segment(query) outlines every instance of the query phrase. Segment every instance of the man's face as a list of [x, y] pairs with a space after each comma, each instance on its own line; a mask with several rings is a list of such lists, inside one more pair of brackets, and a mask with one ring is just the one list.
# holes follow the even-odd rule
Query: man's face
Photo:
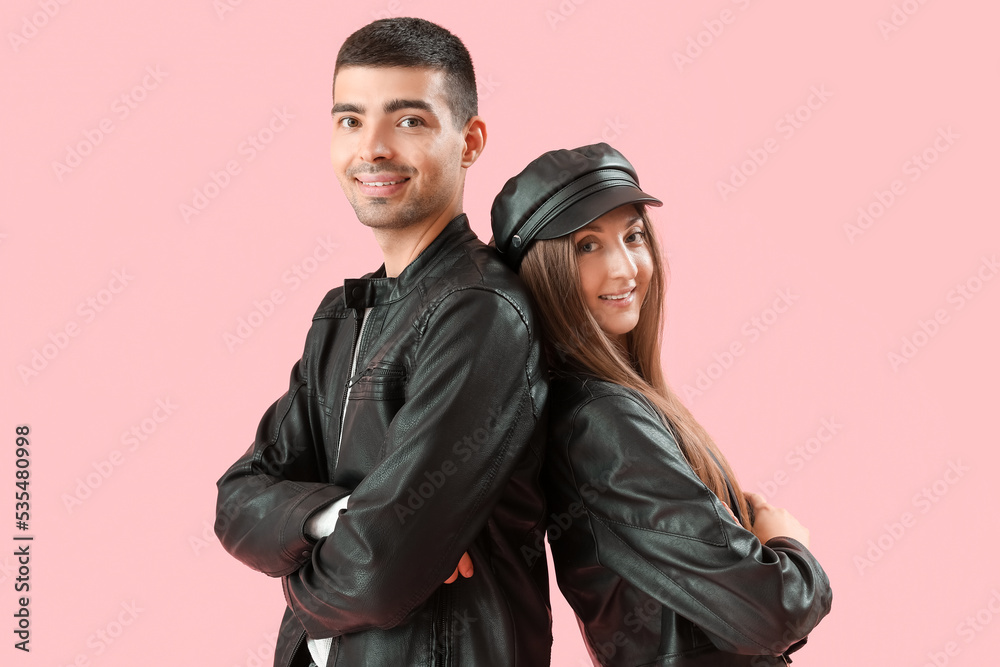
[[331, 157], [338, 179], [359, 220], [367, 226], [385, 230], [400, 229], [460, 213], [464, 180], [463, 153], [465, 149], [464, 131], [456, 126], [447, 102], [444, 72], [434, 69], [347, 67], [338, 72], [335, 80], [333, 113], [334, 127], [331, 145]]

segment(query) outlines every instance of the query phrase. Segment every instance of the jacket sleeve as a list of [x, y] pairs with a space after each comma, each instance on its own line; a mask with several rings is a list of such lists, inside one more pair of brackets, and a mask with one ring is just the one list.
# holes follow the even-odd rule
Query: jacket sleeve
[[774, 538], [765, 545], [733, 520], [717, 498], [694, 473], [671, 434], [652, 411], [633, 397], [616, 395], [593, 398], [577, 410], [568, 444], [566, 481], [586, 511], [579, 513], [592, 533], [599, 562], [706, 632], [718, 649], [734, 653], [779, 655], [806, 636], [830, 610], [832, 595], [828, 578], [816, 559], [801, 543], [789, 538]]
[[309, 562], [283, 580], [286, 601], [311, 637], [324, 637], [376, 627], [386, 629], [396, 625], [440, 587], [485, 525], [515, 468], [528, 456], [541, 456], [531, 445], [546, 387], [539, 367], [540, 346], [519, 307], [499, 293], [477, 289], [463, 289], [444, 298], [425, 322], [414, 323], [423, 333], [415, 350], [404, 403], [389, 425], [383, 449], [387, 456], [354, 489], [332, 535], [320, 540]]
[[350, 490], [320, 481], [318, 476], [323, 468], [317, 454], [324, 447], [318, 403], [309, 399], [309, 388], [301, 370], [308, 360], [304, 358], [293, 366], [289, 391], [268, 409], [261, 420], [254, 442], [242, 457], [228, 469], [218, 482], [215, 531], [225, 550], [250, 567], [275, 577], [293, 572], [308, 560], [316, 542], [304, 532], [305, 521], [318, 509], [347, 495]]

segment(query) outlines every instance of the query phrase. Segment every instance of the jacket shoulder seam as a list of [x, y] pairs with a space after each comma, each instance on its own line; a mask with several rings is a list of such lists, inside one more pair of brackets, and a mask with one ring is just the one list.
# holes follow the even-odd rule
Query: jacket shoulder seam
[[[724, 537], [721, 541], [711, 541], [679, 533], [664, 531], [609, 519], [595, 512], [587, 502], [581, 499], [589, 515], [593, 514], [595, 518], [603, 522], [627, 527], [656, 534], [669, 535], [718, 547], [725, 547], [729, 544], [725, 536], [725, 532], [720, 519], [715, 517]], [[586, 400], [579, 403], [572, 417], [572, 426], [567, 443], [572, 440], [573, 434], [576, 428], [576, 422], [580, 412], [583, 408], [603, 398], [620, 398], [636, 404], [646, 413], [658, 419], [659, 417], [651, 413], [646, 405], [628, 393], [618, 393], [618, 392], [596, 395], [592, 389], [586, 388], [591, 396]], [[572, 466], [574, 483], [577, 484], [576, 468]], [[711, 491], [701, 483], [705, 491], [714, 496]]]
[[698, 542], [717, 547], [723, 547], [727, 546], [727, 542], [715, 542], [679, 533], [640, 526], [625, 522], [613, 520], [603, 516], [587, 507], [588, 513], [593, 514], [596, 519], [607, 525], [615, 525], [660, 535], [667, 535], [692, 541]]
[[[439, 295], [432, 303], [427, 306], [419, 318], [413, 322], [413, 326], [416, 330], [419, 340], [426, 334], [427, 325], [435, 312], [447, 298], [458, 293], [472, 290], [493, 295], [509, 304], [518, 315], [527, 335], [528, 354], [525, 355], [525, 360], [522, 370], [525, 380], [526, 387], [533, 387], [537, 382], [533, 382], [530, 367], [532, 356], [530, 349], [535, 340], [534, 332], [522, 307], [513, 296], [499, 288], [478, 284], [470, 284], [466, 285], [457, 285]], [[529, 391], [528, 398], [533, 416], [538, 416], [538, 410]]]

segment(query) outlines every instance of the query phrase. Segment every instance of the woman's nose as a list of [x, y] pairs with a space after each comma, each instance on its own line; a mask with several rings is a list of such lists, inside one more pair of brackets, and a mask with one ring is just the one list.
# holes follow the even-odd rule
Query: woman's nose
[[631, 280], [637, 273], [637, 265], [629, 249], [625, 247], [624, 243], [619, 242], [611, 250], [609, 254], [609, 266], [608, 268], [609, 276], [615, 278], [623, 278]]

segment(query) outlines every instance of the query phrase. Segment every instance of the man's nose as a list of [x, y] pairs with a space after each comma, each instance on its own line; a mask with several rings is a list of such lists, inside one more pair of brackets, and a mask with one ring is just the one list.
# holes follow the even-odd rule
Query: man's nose
[[387, 130], [377, 125], [373, 124], [363, 129], [359, 147], [359, 157], [366, 162], [375, 162], [380, 159], [388, 159], [392, 157], [391, 143], [387, 134]]

